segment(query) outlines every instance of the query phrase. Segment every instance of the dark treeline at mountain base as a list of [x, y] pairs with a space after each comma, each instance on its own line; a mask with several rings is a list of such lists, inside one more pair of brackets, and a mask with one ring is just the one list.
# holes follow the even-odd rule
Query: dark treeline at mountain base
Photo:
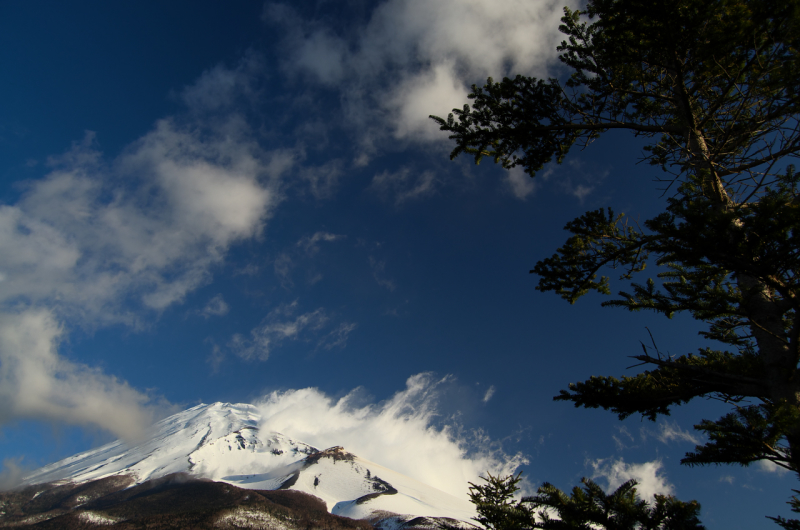
[[[626, 377], [595, 377], [571, 385], [554, 399], [573, 402], [576, 407], [605, 408], [623, 418], [637, 413], [651, 420], [698, 397], [713, 397], [731, 405], [731, 412], [716, 420], [702, 420], [694, 427], [709, 439], [681, 460], [685, 465], [740, 464], [764, 460], [800, 474], [800, 289], [798, 284], [800, 209], [797, 176], [791, 162], [800, 153], [800, 60], [800, 0], [683, 0], [656, 3], [640, 0], [590, 0], [584, 11], [565, 10], [560, 29], [568, 37], [559, 47], [561, 61], [572, 73], [565, 81], [519, 76], [472, 87], [471, 102], [444, 119], [432, 116], [457, 144], [451, 157], [468, 152], [478, 161], [487, 156], [508, 169], [520, 165], [532, 177], [550, 161], [561, 163], [574, 145], [585, 146], [610, 129], [625, 129], [650, 141], [643, 157], [666, 172], [662, 183], [668, 197], [666, 211], [640, 225], [607, 209], [588, 212], [565, 226], [572, 235], [554, 255], [535, 264], [539, 291], [553, 291], [572, 304], [589, 291], [611, 294], [610, 278], [597, 275], [608, 268], [620, 270], [619, 280], [645, 278], [603, 305], [636, 311], [650, 310], [668, 317], [684, 311], [707, 325], [702, 337], [723, 344], [725, 349], [706, 347], [678, 356], [666, 356], [653, 346], [634, 356], [646, 370]], [[606, 499], [589, 480], [570, 498], [546, 485], [520, 505], [501, 502], [510, 478], [472, 487], [477, 506], [496, 501], [501, 514], [483, 522], [493, 528], [588, 528], [589, 522], [608, 528], [700, 528], [665, 521], [655, 524], [596, 518], [589, 509], [584, 521], [565, 518], [562, 523], [514, 519], [519, 510], [541, 505], [556, 508], [586, 501], [599, 507]], [[634, 502], [635, 490], [627, 485], [611, 495]], [[770, 517], [785, 528], [800, 529], [798, 520]], [[647, 264], [659, 266], [656, 277], [644, 276]], [[791, 498], [792, 511], [800, 512], [800, 499]]]

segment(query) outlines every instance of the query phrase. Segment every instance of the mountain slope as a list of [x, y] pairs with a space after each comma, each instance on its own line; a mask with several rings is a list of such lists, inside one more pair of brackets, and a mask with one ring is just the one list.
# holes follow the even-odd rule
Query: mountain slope
[[185, 473], [192, 477], [222, 482], [244, 489], [255, 490], [289, 489], [313, 495], [321, 500], [330, 513], [357, 519], [366, 519], [386, 528], [402, 525], [419, 517], [452, 519], [469, 522], [475, 513], [471, 504], [423, 483], [352, 454], [337, 446], [323, 451], [275, 432], [265, 432], [259, 429], [260, 415], [253, 405], [216, 403], [209, 405], [199, 405], [158, 422], [152, 429], [148, 438], [139, 444], [131, 445], [118, 441], [44, 467], [25, 478], [25, 485], [44, 483], [83, 483], [111, 477], [130, 477], [131, 483], [140, 484], [176, 473]]
[[82, 482], [122, 473], [134, 475], [137, 483], [173, 473], [184, 472], [212, 479], [245, 470], [262, 473], [272, 468], [286, 465], [319, 451], [307, 444], [295, 442], [277, 433], [270, 433], [262, 440], [259, 436], [258, 422], [261, 418], [253, 405], [216, 403], [211, 405], [200, 405], [161, 420], [152, 428], [148, 438], [139, 444], [129, 445], [119, 440], [93, 450], [76, 455], [39, 469], [25, 478], [25, 484], [31, 484], [66, 480]]
[[155, 479], [127, 488], [121, 477], [111, 477], [78, 484], [68, 484], [52, 487], [30, 486], [14, 492], [0, 493], [0, 527], [29, 528], [62, 530], [113, 527], [120, 530], [146, 529], [257, 528], [268, 528], [276, 530], [372, 530], [370, 523], [329, 514], [321, 501], [310, 495], [293, 491], [256, 491], [238, 488], [228, 484], [195, 478], [179, 473]]

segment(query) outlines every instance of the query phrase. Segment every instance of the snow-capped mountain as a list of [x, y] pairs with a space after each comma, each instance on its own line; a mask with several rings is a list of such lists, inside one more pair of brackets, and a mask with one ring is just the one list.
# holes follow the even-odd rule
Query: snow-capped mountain
[[469, 522], [475, 513], [471, 503], [352, 454], [339, 446], [321, 450], [276, 432], [264, 432], [259, 429], [259, 412], [253, 405], [217, 403], [197, 406], [162, 420], [154, 426], [148, 439], [135, 445], [117, 441], [41, 468], [25, 478], [25, 484], [61, 482], [82, 483], [113, 476], [131, 476], [135, 485], [175, 473], [183, 473], [252, 490], [291, 489], [311, 494], [322, 500], [332, 514], [358, 519], [401, 523], [420, 517], [453, 519]]

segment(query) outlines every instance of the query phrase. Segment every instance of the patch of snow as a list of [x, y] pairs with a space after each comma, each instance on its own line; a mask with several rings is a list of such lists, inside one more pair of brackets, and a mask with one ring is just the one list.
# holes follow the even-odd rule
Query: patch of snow
[[48, 512], [43, 514], [36, 514], [26, 518], [18, 522], [13, 526], [17, 526], [32, 525], [44, 521], [49, 520], [61, 514], [57, 512]]
[[231, 526], [235, 528], [268, 528], [272, 530], [292, 530], [294, 527], [285, 520], [275, 517], [267, 513], [241, 507], [237, 507], [230, 512], [218, 518], [214, 526]]
[[119, 522], [123, 521], [123, 519], [118, 518], [97, 512], [89, 511], [83, 511], [78, 514], [78, 518], [83, 521], [88, 523], [100, 525], [113, 525]]
[[75, 505], [78, 506], [84, 504], [89, 501], [92, 500], [89, 496], [83, 495], [81, 495], [77, 497], [76, 496], [75, 500], [77, 504]]

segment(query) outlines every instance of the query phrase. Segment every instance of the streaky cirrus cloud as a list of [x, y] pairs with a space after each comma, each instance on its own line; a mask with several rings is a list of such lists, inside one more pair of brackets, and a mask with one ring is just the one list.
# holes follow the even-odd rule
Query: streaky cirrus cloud
[[307, 254], [313, 256], [319, 251], [319, 242], [332, 242], [341, 240], [346, 238], [346, 236], [341, 234], [335, 234], [323, 231], [319, 231], [310, 236], [303, 236], [296, 244], [296, 246], [303, 249]]
[[343, 322], [330, 329], [331, 315], [323, 308], [298, 314], [299, 302], [296, 300], [289, 304], [282, 304], [267, 314], [259, 325], [252, 329], [249, 337], [239, 334], [234, 334], [228, 344], [228, 348], [239, 357], [246, 360], [266, 361], [275, 347], [287, 341], [296, 341], [315, 342], [317, 348], [332, 349], [344, 346], [350, 333], [358, 327], [356, 323]]
[[683, 429], [675, 422], [665, 422], [660, 425], [659, 431], [655, 435], [659, 441], [666, 444], [675, 441], [688, 442], [698, 446], [701, 442], [701, 440], [697, 435]]
[[383, 402], [363, 404], [357, 388], [337, 400], [314, 388], [271, 393], [257, 405], [261, 413], [261, 428], [277, 431], [322, 449], [338, 445], [357, 455], [421, 481], [461, 498], [467, 498], [468, 482], [480, 482], [480, 476], [487, 473], [507, 475], [528, 461], [522, 454], [509, 455], [503, 451], [501, 445], [480, 431], [466, 431], [448, 418], [443, 418], [438, 408], [441, 398], [455, 382], [452, 377], [437, 378], [428, 372], [408, 377], [405, 388]]
[[[115, 157], [107, 158], [99, 150], [92, 132], [62, 155], [50, 158], [50, 171], [40, 179], [28, 182], [18, 203], [0, 205], [0, 372], [0, 422], [30, 418], [96, 425], [124, 438], [133, 439], [150, 420], [164, 412], [163, 402], [100, 370], [70, 361], [59, 355], [59, 346], [73, 326], [92, 330], [112, 323], [140, 327], [169, 306], [182, 302], [189, 292], [209, 282], [214, 267], [221, 263], [232, 244], [260, 235], [281, 199], [281, 178], [292, 166], [294, 159], [283, 150], [266, 151], [253, 140], [252, 131], [243, 117], [231, 110], [231, 100], [252, 93], [248, 86], [252, 72], [245, 60], [234, 68], [214, 67], [183, 93], [187, 112], [157, 121], [153, 128]], [[212, 310], [219, 315], [224, 309], [221, 299]]]
[[405, 167], [394, 172], [386, 171], [374, 176], [369, 188], [385, 199], [393, 196], [395, 206], [399, 207], [409, 201], [417, 200], [435, 195], [438, 184], [435, 173], [431, 171], [424, 171], [417, 175], [412, 175], [412, 169]]
[[[295, 285], [292, 277], [296, 267], [304, 262], [307, 263], [319, 253], [321, 247], [320, 243], [330, 243], [346, 239], [347, 235], [329, 233], [324, 231], [317, 231], [313, 235], [301, 237], [294, 245], [279, 253], [273, 261], [273, 268], [276, 277], [284, 289], [289, 290]], [[316, 283], [322, 279], [322, 274], [318, 272], [313, 272], [308, 280], [310, 284]]]

